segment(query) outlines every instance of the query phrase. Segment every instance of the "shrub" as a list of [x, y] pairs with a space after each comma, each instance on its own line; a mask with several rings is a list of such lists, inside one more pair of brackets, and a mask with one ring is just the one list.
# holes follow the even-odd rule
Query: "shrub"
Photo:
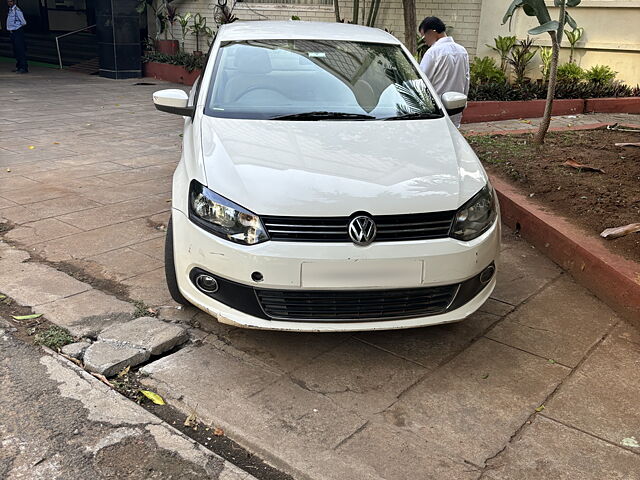
[[574, 63], [567, 63], [562, 65], [558, 66], [557, 75], [558, 82], [577, 82], [585, 78], [585, 71], [581, 67]]
[[595, 98], [618, 97], [628, 97], [633, 96], [633, 89], [621, 82], [614, 81], [603, 84], [582, 82], [580, 86], [582, 89], [581, 94], [581, 98]]
[[[471, 84], [468, 97], [472, 101], [510, 101], [542, 99], [546, 99], [546, 85], [534, 83], [525, 83], [521, 85], [511, 85], [507, 83], [486, 83], [482, 84]], [[562, 81], [557, 84], [555, 97], [559, 99], [575, 99], [621, 97], [631, 97], [640, 95], [640, 87], [633, 88], [620, 82], [610, 82], [606, 84], [599, 84], [588, 82]]]
[[521, 40], [510, 50], [510, 56], [507, 61], [513, 68], [514, 73], [516, 77], [515, 84], [521, 84], [525, 83], [525, 75], [529, 64], [535, 55], [537, 50], [533, 46], [533, 40], [528, 37], [526, 40]]
[[151, 62], [164, 63], [183, 66], [186, 70], [190, 72], [197, 69], [203, 69], [204, 65], [205, 57], [203, 56], [184, 53], [180, 53], [173, 55], [164, 54], [153, 51], [145, 53], [143, 60], [145, 62]]
[[585, 79], [595, 84], [600, 85], [606, 84], [612, 82], [615, 78], [617, 74], [615, 71], [608, 66], [604, 65], [596, 65], [586, 71], [585, 75]]
[[476, 101], [511, 101], [530, 100], [546, 98], [546, 86], [535, 83], [524, 83], [520, 85], [511, 85], [505, 82], [503, 83], [472, 84], [469, 91], [469, 100]]
[[484, 58], [476, 57], [470, 65], [470, 75], [472, 83], [477, 84], [492, 82], [497, 83], [506, 82], [506, 77], [503, 71], [496, 64], [495, 60], [487, 56], [483, 57]]
[[517, 40], [516, 36], [499, 36], [494, 39], [494, 46], [486, 45], [487, 46], [499, 54], [501, 59], [501, 63], [500, 67], [506, 76], [507, 70], [508, 60], [509, 54], [511, 50], [515, 44]]

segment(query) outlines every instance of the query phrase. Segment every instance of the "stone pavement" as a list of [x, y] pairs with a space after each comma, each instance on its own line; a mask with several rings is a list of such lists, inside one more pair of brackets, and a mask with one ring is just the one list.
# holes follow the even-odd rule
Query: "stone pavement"
[[[493, 297], [477, 314], [459, 324], [403, 331], [348, 334], [299, 334], [243, 330], [223, 325], [196, 309], [175, 310], [166, 290], [162, 268], [164, 227], [168, 218], [171, 175], [180, 153], [181, 118], [154, 111], [150, 93], [167, 85], [154, 80], [152, 86], [38, 69], [27, 77], [0, 73], [0, 216], [15, 225], [3, 238], [17, 247], [0, 251], [0, 290], [80, 335], [97, 336], [106, 326], [127, 323], [135, 309], [129, 299], [160, 307], [160, 318], [189, 326], [191, 342], [178, 351], [144, 366], [145, 382], [180, 408], [223, 427], [230, 437], [298, 478], [383, 479], [434, 478], [471, 479], [636, 478], [640, 467], [640, 413], [636, 407], [640, 378], [640, 335], [528, 244], [506, 232], [497, 287]], [[590, 115], [554, 120], [555, 123], [623, 121], [619, 116]], [[510, 120], [503, 129], [524, 128], [531, 124]], [[466, 131], [496, 126], [464, 125]], [[68, 271], [86, 282], [68, 277]]]

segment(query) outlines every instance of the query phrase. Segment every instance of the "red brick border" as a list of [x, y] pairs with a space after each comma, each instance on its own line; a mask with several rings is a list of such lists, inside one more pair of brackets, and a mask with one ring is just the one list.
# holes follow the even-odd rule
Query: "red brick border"
[[636, 114], [640, 113], [640, 97], [627, 97], [625, 98], [605, 98], [587, 99], [585, 102], [585, 113], [631, 113]]
[[[528, 101], [469, 101], [463, 114], [462, 123], [464, 124], [524, 118], [538, 118], [543, 116], [546, 100], [530, 100]], [[579, 99], [555, 99], [553, 103], [552, 115], [561, 115], [591, 113], [631, 113], [640, 114], [640, 97], [619, 97], [615, 98]]]
[[[515, 188], [499, 178], [492, 177], [491, 181], [498, 194], [503, 222], [510, 227], [519, 230], [521, 236], [531, 243], [574, 277], [576, 281], [586, 287], [624, 318], [640, 329], [640, 264], [623, 258], [611, 252], [602, 244], [601, 240], [571, 224], [566, 220], [533, 203], [529, 198], [519, 193]], [[589, 126], [569, 127], [564, 130], [579, 130], [589, 128], [602, 128], [602, 123]], [[519, 131], [495, 132], [500, 134], [523, 133]], [[638, 125], [624, 125], [627, 127], [640, 128]]]
[[[514, 119], [525, 118], [535, 118], [543, 116], [546, 103], [546, 100], [528, 100], [526, 101], [469, 101], [463, 114], [462, 121], [463, 124]], [[552, 114], [556, 116], [562, 115], [579, 114], [584, 113], [585, 103], [585, 99], [557, 99], [553, 101]]]
[[180, 83], [189, 86], [193, 85], [201, 71], [199, 70], [187, 71], [183, 66], [154, 62], [148, 62], [143, 64], [143, 77], [150, 77], [174, 83]]

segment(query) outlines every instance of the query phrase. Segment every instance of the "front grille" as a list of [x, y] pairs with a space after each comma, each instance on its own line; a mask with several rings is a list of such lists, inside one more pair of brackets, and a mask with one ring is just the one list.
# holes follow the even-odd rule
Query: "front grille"
[[452, 302], [459, 288], [458, 284], [442, 286], [409, 289], [349, 291], [318, 291], [255, 289], [257, 297], [263, 310], [270, 318], [297, 321], [309, 320], [322, 321], [391, 319], [427, 316], [443, 313]]
[[[351, 242], [348, 232], [348, 225], [353, 217], [299, 217], [261, 216], [271, 239], [276, 241], [317, 242]], [[456, 211], [396, 215], [372, 216], [377, 228], [377, 232], [374, 242], [436, 239], [447, 237]]]

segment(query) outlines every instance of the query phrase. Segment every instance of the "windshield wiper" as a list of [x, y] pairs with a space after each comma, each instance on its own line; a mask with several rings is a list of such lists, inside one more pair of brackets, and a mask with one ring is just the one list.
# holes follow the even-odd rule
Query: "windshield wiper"
[[384, 120], [403, 120], [424, 119], [432, 119], [441, 118], [444, 116], [440, 113], [422, 112], [416, 112], [412, 113], [402, 114], [401, 115], [384, 118]]
[[339, 119], [370, 120], [377, 118], [369, 115], [340, 112], [318, 111], [313, 111], [311, 112], [307, 112], [285, 115], [272, 117], [271, 120], [320, 120]]

